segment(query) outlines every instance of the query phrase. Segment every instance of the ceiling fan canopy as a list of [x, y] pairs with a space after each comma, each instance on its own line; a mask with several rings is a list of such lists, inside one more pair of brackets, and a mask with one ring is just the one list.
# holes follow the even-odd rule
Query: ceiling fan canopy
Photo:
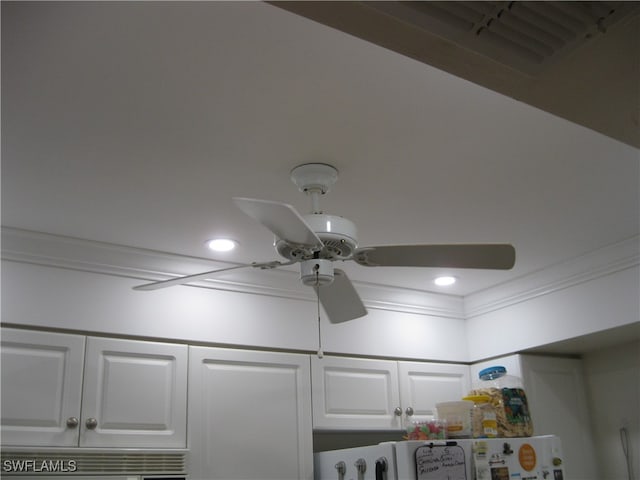
[[300, 263], [300, 277], [303, 284], [315, 287], [319, 299], [331, 323], [339, 323], [364, 316], [367, 312], [356, 290], [345, 272], [332, 266], [335, 261], [353, 261], [364, 267], [407, 267], [493, 269], [504, 270], [511, 269], [515, 263], [515, 248], [509, 244], [436, 244], [394, 245], [358, 247], [357, 230], [353, 222], [343, 217], [322, 213], [319, 203], [320, 196], [328, 193], [337, 180], [338, 172], [335, 167], [321, 163], [309, 163], [298, 166], [291, 171], [291, 179], [311, 200], [311, 214], [300, 215], [293, 206], [280, 202], [242, 197], [233, 197], [234, 203], [246, 214], [274, 233], [276, 250], [286, 261], [257, 262], [135, 286], [135, 290], [150, 290], [187, 283], [217, 275], [230, 270], [249, 267], [267, 269]]

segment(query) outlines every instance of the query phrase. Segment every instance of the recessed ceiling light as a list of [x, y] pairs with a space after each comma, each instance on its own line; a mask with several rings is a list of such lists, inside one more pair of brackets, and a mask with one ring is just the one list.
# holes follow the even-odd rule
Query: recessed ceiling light
[[232, 250], [236, 248], [237, 242], [231, 239], [223, 238], [216, 238], [218, 239], [213, 239], [207, 242], [207, 246], [212, 250], [218, 252], [227, 252]]
[[450, 276], [439, 276], [441, 277], [437, 277], [434, 281], [435, 284], [439, 286], [448, 286], [453, 285], [456, 281], [456, 277]]

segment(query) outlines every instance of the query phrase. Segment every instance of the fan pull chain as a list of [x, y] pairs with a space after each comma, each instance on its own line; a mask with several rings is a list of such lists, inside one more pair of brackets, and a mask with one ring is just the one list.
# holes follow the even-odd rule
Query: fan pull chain
[[318, 358], [322, 359], [324, 354], [322, 348], [321, 326], [320, 305], [320, 296], [319, 277], [318, 279], [319, 273], [316, 269], [316, 285], [317, 307], [318, 329], [318, 350], [317, 354]]

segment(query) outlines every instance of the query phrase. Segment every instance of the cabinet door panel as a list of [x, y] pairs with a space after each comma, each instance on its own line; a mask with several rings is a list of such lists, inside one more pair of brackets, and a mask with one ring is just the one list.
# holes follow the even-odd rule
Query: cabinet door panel
[[[406, 421], [421, 421], [432, 419], [436, 414], [436, 404], [441, 402], [456, 401], [467, 395], [470, 388], [469, 367], [465, 365], [427, 363], [422, 362], [398, 362], [400, 385], [400, 396], [404, 411]], [[413, 411], [413, 415], [407, 415], [408, 408]]]
[[[186, 411], [187, 363], [188, 347], [182, 345], [89, 337], [87, 343], [86, 375], [84, 386], [83, 415], [81, 429], [81, 446], [94, 447], [145, 447], [184, 448], [186, 444]], [[86, 423], [93, 418], [98, 423], [91, 429]]]
[[598, 476], [595, 461], [596, 457], [587, 402], [587, 398], [582, 369], [582, 361], [578, 359], [524, 355], [520, 356], [524, 384], [531, 412], [535, 435], [555, 434], [561, 438], [566, 466], [565, 475], [566, 479], [596, 480]]
[[323, 429], [391, 429], [400, 427], [400, 417], [396, 415], [395, 409], [400, 406], [398, 391], [398, 382], [397, 363], [393, 361], [332, 357], [312, 358], [312, 390], [314, 422], [314, 428]]
[[77, 446], [78, 438], [78, 426], [67, 426], [67, 419], [80, 418], [81, 386], [84, 356], [84, 340], [82, 336], [11, 329], [2, 329], [1, 366], [2, 392], [2, 444], [17, 446], [23, 445], [38, 446]]
[[192, 478], [203, 480], [225, 479], [260, 480], [279, 480], [312, 479], [312, 444], [309, 359], [306, 355], [266, 352], [256, 352], [200, 347], [190, 347], [190, 387], [189, 404], [190, 450], [193, 461], [190, 471]]

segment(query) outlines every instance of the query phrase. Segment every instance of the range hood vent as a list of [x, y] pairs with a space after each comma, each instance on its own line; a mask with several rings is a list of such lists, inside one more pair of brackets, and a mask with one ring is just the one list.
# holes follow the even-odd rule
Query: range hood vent
[[367, 7], [381, 12], [403, 22], [440, 37], [457, 45], [527, 74], [534, 75], [549, 64], [558, 60], [585, 43], [606, 33], [607, 29], [616, 23], [637, 13], [640, 6], [640, 2], [610, 1], [426, 1], [382, 2], [366, 2]]

